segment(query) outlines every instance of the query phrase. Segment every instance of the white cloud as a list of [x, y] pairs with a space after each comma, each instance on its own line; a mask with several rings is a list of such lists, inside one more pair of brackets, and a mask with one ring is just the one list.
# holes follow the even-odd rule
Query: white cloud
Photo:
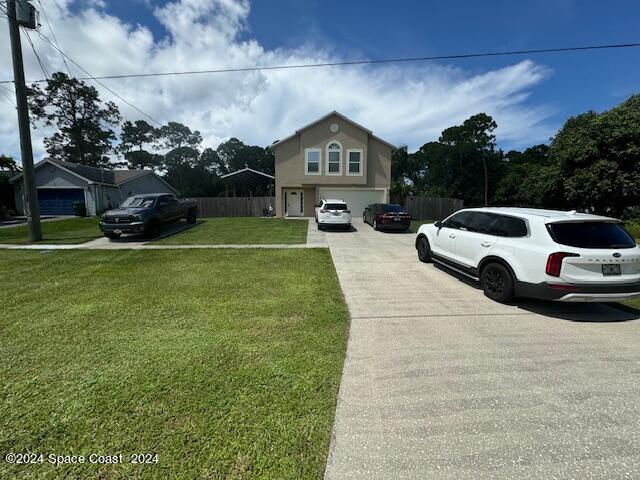
[[[233, 135], [251, 144], [267, 145], [332, 110], [337, 110], [371, 129], [378, 135], [395, 144], [408, 144], [411, 150], [437, 137], [444, 128], [459, 123], [472, 114], [485, 112], [493, 116], [499, 125], [498, 138], [503, 145], [523, 145], [546, 140], [553, 131], [547, 121], [552, 111], [546, 106], [532, 106], [526, 101], [530, 92], [550, 75], [550, 70], [526, 60], [504, 68], [472, 74], [462, 68], [430, 64], [414, 64], [338, 67], [112, 80], [105, 81], [113, 90], [161, 122], [179, 121], [201, 131], [207, 145], [214, 146]], [[71, 0], [58, 0], [44, 4], [62, 49], [94, 75], [136, 72], [153, 72], [246, 67], [258, 65], [287, 65], [345, 60], [316, 44], [312, 40], [294, 50], [267, 50], [256, 40], [240, 40], [240, 34], [246, 32], [250, 5], [247, 0], [177, 0], [154, 10], [154, 15], [167, 31], [165, 38], [155, 39], [149, 29], [105, 13], [101, 1], [88, 1], [79, 9], [70, 10]], [[20, 157], [15, 110], [0, 96], [0, 151]], [[35, 34], [31, 35], [48, 71], [65, 70], [60, 56]], [[23, 42], [28, 79], [42, 78], [42, 74], [27, 43]], [[125, 119], [139, 119], [141, 115], [98, 86], [103, 99], [115, 100]], [[0, 64], [9, 66], [11, 60], [8, 42], [0, 42]], [[34, 150], [37, 159], [44, 155], [41, 132], [34, 131]], [[0, 38], [9, 38], [5, 22], [0, 21]], [[10, 68], [0, 71], [1, 79], [11, 78]], [[47, 24], [41, 32], [51, 38]], [[79, 76], [85, 76], [71, 65], [72, 72]]]

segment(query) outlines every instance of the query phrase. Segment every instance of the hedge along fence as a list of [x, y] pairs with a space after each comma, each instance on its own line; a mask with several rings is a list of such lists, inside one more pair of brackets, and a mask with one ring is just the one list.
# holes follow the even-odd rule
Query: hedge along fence
[[268, 197], [197, 197], [192, 199], [197, 202], [200, 217], [252, 217], [269, 216], [269, 207], [271, 207], [275, 213], [275, 197], [270, 196]]
[[412, 217], [418, 219], [441, 220], [464, 207], [464, 203], [462, 199], [448, 198], [438, 198], [428, 197], [410, 196], [406, 198], [404, 207]]

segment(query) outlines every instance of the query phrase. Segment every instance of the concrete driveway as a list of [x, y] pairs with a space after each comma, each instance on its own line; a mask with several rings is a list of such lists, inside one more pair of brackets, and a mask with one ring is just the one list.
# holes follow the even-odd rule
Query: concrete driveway
[[585, 479], [640, 478], [640, 322], [638, 313], [595, 304], [574, 305], [528, 301], [509, 307], [489, 301], [476, 286], [431, 265], [419, 263], [413, 246], [414, 234], [379, 233], [355, 219], [353, 232], [326, 232], [326, 236], [352, 318], [351, 329], [326, 475], [327, 479]]

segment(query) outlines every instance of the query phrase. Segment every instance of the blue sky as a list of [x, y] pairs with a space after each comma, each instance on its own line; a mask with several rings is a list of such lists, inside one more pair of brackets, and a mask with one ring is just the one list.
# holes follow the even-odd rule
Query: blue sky
[[[640, 42], [640, 1], [598, 1], [558, 0], [469, 2], [460, 0], [376, 2], [361, 0], [344, 1], [328, 0], [278, 0], [254, 3], [250, 18], [251, 32], [270, 48], [293, 46], [304, 41], [309, 32], [338, 51], [351, 52], [348, 56], [371, 58], [404, 57], [485, 51], [514, 50], [616, 43]], [[624, 50], [532, 55], [527, 57], [552, 69], [553, 75], [533, 92], [531, 101], [553, 103], [558, 109], [558, 121], [587, 109], [605, 110], [640, 90], [640, 48]], [[439, 62], [479, 71], [507, 66], [514, 62], [514, 57]], [[337, 16], [328, 12], [341, 12]]]
[[[640, 1], [546, 0], [531, 2], [506, 1], [472, 2], [467, 0], [378, 2], [367, 0], [263, 0], [253, 3], [244, 38], [255, 37], [268, 49], [295, 48], [311, 39], [348, 58], [381, 58], [452, 54], [481, 51], [514, 50], [619, 43], [634, 43], [640, 41]], [[439, 62], [478, 71], [499, 68], [513, 64], [515, 58], [529, 58], [552, 69], [552, 75], [532, 92], [530, 101], [552, 104], [556, 111], [551, 120], [558, 126], [568, 117], [590, 109], [598, 111], [609, 108], [640, 91], [640, 48], [572, 53], [545, 54], [516, 57], [446, 61]], [[129, 2], [121, 0], [109, 1], [111, 11], [123, 18], [134, 19], [151, 27], [155, 35], [162, 36], [166, 33], [142, 1], [132, 17]]]
[[[526, 2], [412, 1], [391, 2], [318, 0], [175, 0], [168, 2], [149, 0], [43, 0], [63, 48], [94, 74], [176, 70], [267, 64], [451, 54], [473, 52], [639, 42], [640, 1], [611, 2], [566, 0]], [[437, 137], [440, 131], [481, 110], [494, 116], [499, 123], [498, 140], [502, 148], [522, 148], [548, 139], [568, 117], [591, 109], [599, 111], [610, 108], [640, 90], [640, 48], [622, 50], [551, 54], [351, 68], [328, 69], [324, 72], [299, 71], [277, 74], [242, 74], [202, 78], [189, 77], [153, 82], [128, 81], [112, 82], [110, 86], [161, 121], [179, 120], [201, 130], [207, 143], [213, 145], [233, 135], [251, 143], [267, 144], [331, 110], [337, 109], [395, 144], [408, 144], [411, 150]], [[37, 64], [26, 53], [28, 78], [38, 76]], [[54, 51], [43, 57], [53, 71], [61, 65]], [[121, 105], [123, 116], [133, 119], [136, 114]], [[2, 145], [2, 114], [0, 110], [0, 149]]]

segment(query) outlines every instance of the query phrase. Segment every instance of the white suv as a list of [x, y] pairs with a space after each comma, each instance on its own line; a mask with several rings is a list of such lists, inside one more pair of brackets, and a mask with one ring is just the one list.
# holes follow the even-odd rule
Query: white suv
[[480, 282], [486, 296], [496, 301], [505, 302], [517, 296], [562, 301], [619, 301], [640, 295], [640, 247], [617, 219], [582, 213], [521, 208], [477, 208], [461, 210], [441, 222], [423, 225], [419, 228], [415, 244], [419, 259], [424, 262], [433, 261]]
[[346, 204], [343, 200], [331, 199], [322, 199], [316, 210], [316, 220], [318, 224], [318, 229], [321, 230], [326, 226], [339, 226], [350, 229], [352, 220], [351, 213]]

